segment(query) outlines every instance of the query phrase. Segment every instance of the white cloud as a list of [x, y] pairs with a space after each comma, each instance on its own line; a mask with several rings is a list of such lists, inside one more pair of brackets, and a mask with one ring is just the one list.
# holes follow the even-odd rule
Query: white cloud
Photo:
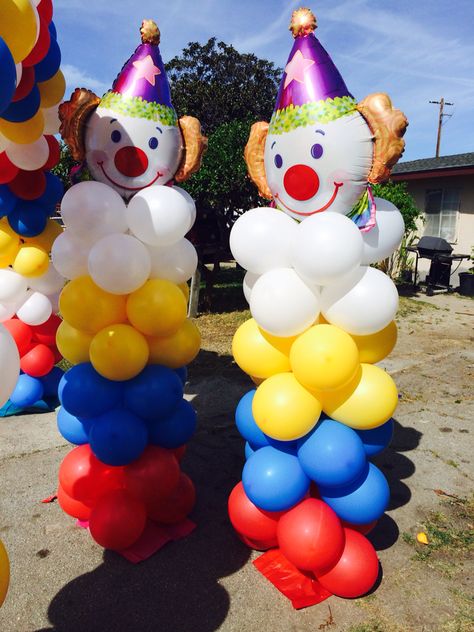
[[67, 86], [70, 91], [78, 87], [83, 87], [97, 92], [100, 97], [110, 86], [106, 83], [98, 79], [91, 76], [86, 72], [75, 66], [70, 64], [62, 64], [61, 69], [65, 77]]

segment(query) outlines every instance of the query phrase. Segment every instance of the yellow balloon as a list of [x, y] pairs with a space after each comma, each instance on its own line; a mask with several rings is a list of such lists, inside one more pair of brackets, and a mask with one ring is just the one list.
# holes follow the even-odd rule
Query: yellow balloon
[[183, 282], [183, 283], [178, 284], [179, 289], [182, 291], [185, 297], [187, 303], [189, 301], [190, 291], [189, 287], [187, 283]]
[[128, 319], [133, 326], [146, 335], [164, 337], [175, 333], [182, 325], [186, 318], [187, 306], [183, 293], [177, 285], [167, 280], [159, 279], [150, 279], [137, 290], [128, 296], [126, 309]]
[[56, 74], [48, 80], [43, 82], [38, 82], [38, 86], [41, 98], [41, 108], [47, 108], [52, 107], [61, 101], [65, 92], [66, 84], [64, 76], [60, 69]]
[[22, 237], [26, 244], [32, 244], [36, 246], [39, 246], [48, 252], [50, 252], [54, 241], [63, 231], [62, 227], [56, 220], [49, 219], [43, 232], [36, 236], [32, 237]]
[[371, 364], [362, 363], [360, 371], [354, 380], [344, 387], [336, 391], [328, 391], [324, 393], [323, 404], [323, 409], [330, 417], [355, 429], [366, 430], [377, 427], [388, 421], [393, 414], [398, 404], [398, 395], [396, 386], [390, 375], [380, 368]]
[[235, 361], [242, 370], [253, 377], [266, 378], [278, 373], [291, 371], [289, 352], [295, 337], [287, 338], [279, 338], [261, 330], [253, 317], [242, 324], [235, 333], [232, 344], [232, 351]]
[[32, 4], [29, 0], [2, 0], [0, 26], [0, 35], [5, 41], [16, 63], [20, 62], [27, 57], [35, 45], [37, 36], [37, 24], [34, 10]]
[[329, 390], [338, 389], [354, 378], [359, 367], [359, 353], [356, 345], [349, 334], [336, 326], [325, 324], [319, 324], [312, 327], [298, 337], [292, 346], [290, 355], [291, 367], [297, 380], [307, 388], [313, 390]]
[[150, 353], [148, 364], [160, 364], [174, 369], [182, 367], [188, 364], [195, 358], [199, 351], [201, 342], [201, 338], [200, 333], [196, 325], [191, 320], [186, 320], [177, 332], [166, 337], [147, 337]]
[[18, 144], [30, 144], [36, 141], [43, 135], [44, 127], [44, 117], [40, 108], [33, 117], [23, 122], [11, 122], [4, 119], [0, 118], [0, 132], [9, 140]]
[[74, 279], [65, 286], [61, 293], [59, 301], [59, 307], [62, 317], [73, 327], [83, 331], [95, 333], [107, 326], [126, 322], [126, 296], [111, 294], [98, 287], [89, 276], [82, 276]]
[[269, 436], [277, 440], [288, 441], [300, 438], [309, 432], [316, 424], [321, 413], [321, 403], [307, 390], [298, 382], [292, 373], [279, 373], [265, 380], [257, 389], [253, 400], [252, 409], [255, 420], [260, 429]]
[[363, 336], [359, 336], [351, 335], [359, 350], [360, 362], [374, 364], [382, 360], [389, 355], [395, 346], [397, 339], [397, 327], [394, 320], [389, 325], [380, 331], [374, 334]]
[[264, 382], [266, 380], [263, 378], [259, 378], [254, 376], [250, 376], [251, 380], [253, 381], [256, 386], [258, 386]]
[[130, 379], [139, 374], [146, 365], [149, 357], [149, 350], [147, 342], [144, 336], [130, 325], [122, 324], [116, 324], [104, 328], [93, 337], [89, 350], [90, 361], [97, 372], [108, 379], [115, 381], [122, 381]]
[[49, 266], [49, 256], [47, 251], [40, 247], [26, 243], [19, 246], [18, 252], [14, 260], [13, 269], [18, 273], [28, 277], [37, 277], [43, 275], [47, 270]]
[[5, 599], [8, 590], [10, 575], [10, 568], [8, 555], [4, 546], [0, 539], [0, 607], [1, 607]]
[[61, 355], [72, 364], [77, 364], [85, 362], [89, 362], [89, 348], [94, 335], [90, 333], [74, 328], [66, 321], [62, 321], [57, 330], [56, 335], [56, 344]]
[[0, 267], [5, 267], [12, 265], [18, 252], [20, 245], [20, 237], [9, 225], [7, 218], [2, 218], [0, 221]]

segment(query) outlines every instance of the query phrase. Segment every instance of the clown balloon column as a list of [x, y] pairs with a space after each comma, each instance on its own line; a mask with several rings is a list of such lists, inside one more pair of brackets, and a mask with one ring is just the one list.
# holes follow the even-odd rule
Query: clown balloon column
[[21, 373], [10, 399], [0, 411], [1, 415], [17, 412], [44, 399], [54, 405], [57, 398], [57, 388], [62, 371], [54, 365], [61, 359], [55, 344], [55, 334], [60, 321], [56, 315], [58, 294], [64, 283], [63, 277], [50, 265], [49, 254], [54, 240], [62, 230], [60, 225], [51, 219], [63, 193], [62, 182], [50, 170], [58, 163], [60, 154], [59, 144], [55, 137], [59, 126], [57, 110], [64, 93], [65, 83], [60, 67], [61, 57], [52, 16], [53, 12], [51, 0], [32, 2], [25, 0], [7, 0], [2, 4], [0, 26], [0, 306], [0, 320], [13, 336], [21, 357]]
[[[295, 574], [308, 572], [326, 596], [356, 597], [365, 594], [375, 584], [380, 567], [374, 548], [365, 536], [388, 507], [389, 488], [383, 473], [369, 460], [390, 443], [393, 427], [392, 415], [397, 405], [397, 389], [391, 377], [377, 365], [395, 346], [398, 291], [389, 277], [371, 265], [390, 256], [401, 241], [405, 226], [399, 210], [389, 202], [373, 197], [369, 184], [385, 181], [403, 150], [406, 119], [385, 94], [373, 94], [358, 103], [349, 92], [335, 65], [314, 34], [316, 19], [307, 8], [294, 12], [290, 28], [295, 40], [287, 63], [270, 123], [255, 123], [245, 153], [249, 174], [263, 197], [273, 200], [271, 207], [251, 209], [236, 221], [230, 239], [234, 257], [247, 271], [243, 288], [253, 317], [237, 330], [233, 343], [234, 360], [259, 385], [243, 397], [236, 410], [236, 425], [247, 442], [242, 480], [229, 497], [230, 520], [246, 544], [260, 550], [278, 547], [279, 562], [286, 559]], [[272, 571], [264, 556], [275, 557], [274, 550], [263, 554], [259, 567], [271, 579]]]
[[159, 48], [160, 33], [155, 23], [146, 19], [141, 26], [141, 43], [117, 76], [112, 88], [101, 99], [87, 89], [76, 89], [70, 100], [60, 106], [61, 132], [76, 160], [85, 161], [95, 181], [83, 181], [71, 187], [62, 199], [61, 212], [66, 229], [53, 244], [52, 257], [56, 270], [70, 280], [60, 295], [59, 304], [63, 320], [57, 332], [57, 345], [66, 359], [74, 365], [64, 376], [59, 387], [61, 406], [57, 417], [60, 433], [76, 447], [66, 456], [60, 467], [58, 501], [65, 512], [88, 524], [93, 538], [106, 549], [123, 550], [140, 540], [151, 520], [165, 525], [183, 522], [193, 506], [195, 493], [191, 480], [180, 470], [179, 461], [196, 425], [196, 413], [182, 395], [187, 365], [197, 355], [200, 345], [199, 331], [187, 317], [188, 282], [197, 267], [197, 253], [185, 236], [195, 221], [195, 206], [190, 196], [172, 181], [181, 182], [198, 169], [206, 142], [197, 119], [186, 116], [178, 120], [170, 99], [170, 90]]

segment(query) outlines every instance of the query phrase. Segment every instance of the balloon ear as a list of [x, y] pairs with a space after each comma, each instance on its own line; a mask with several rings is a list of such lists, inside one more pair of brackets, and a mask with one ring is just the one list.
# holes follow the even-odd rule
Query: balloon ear
[[264, 151], [269, 125], [267, 122], [262, 121], [253, 124], [251, 128], [249, 139], [244, 151], [244, 157], [247, 167], [249, 176], [257, 187], [260, 196], [270, 200], [273, 197], [268, 185], [265, 172], [264, 159]]
[[59, 105], [60, 131], [62, 137], [69, 147], [73, 158], [77, 161], [83, 161], [85, 158], [85, 148], [84, 144], [85, 128], [86, 121], [93, 111], [99, 104], [101, 99], [91, 91], [84, 88], [76, 88], [69, 101], [66, 101]]
[[393, 108], [390, 97], [384, 93], [375, 93], [367, 96], [356, 107], [365, 119], [374, 136], [375, 143], [374, 147], [372, 167], [368, 177], [368, 182], [374, 184], [386, 181], [390, 177], [391, 170], [403, 153], [405, 142], [402, 138], [406, 130], [408, 122], [402, 111]]
[[174, 177], [177, 182], [181, 182], [187, 179], [200, 168], [203, 155], [207, 148], [208, 142], [207, 137], [203, 136], [201, 132], [201, 124], [197, 118], [190, 116], [183, 116], [178, 121], [184, 142], [184, 155], [177, 172]]

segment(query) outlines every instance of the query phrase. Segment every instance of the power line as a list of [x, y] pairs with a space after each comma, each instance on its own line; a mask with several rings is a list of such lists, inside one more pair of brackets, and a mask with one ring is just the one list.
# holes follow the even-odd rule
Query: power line
[[440, 157], [439, 156], [441, 137], [441, 132], [443, 124], [443, 117], [452, 117], [452, 114], [448, 114], [444, 113], [444, 105], [453, 106], [455, 103], [446, 102], [443, 96], [440, 101], [429, 101], [429, 103], [435, 104], [439, 104], [439, 116], [437, 137], [436, 150], [436, 157]]

